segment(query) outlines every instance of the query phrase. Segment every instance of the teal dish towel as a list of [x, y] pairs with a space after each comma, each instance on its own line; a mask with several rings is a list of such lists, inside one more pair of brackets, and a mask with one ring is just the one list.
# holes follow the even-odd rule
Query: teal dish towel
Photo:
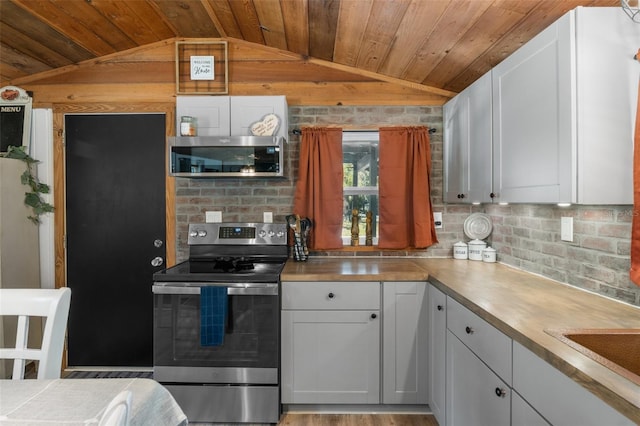
[[222, 286], [205, 286], [201, 288], [200, 296], [201, 314], [201, 346], [215, 346], [223, 344], [225, 331], [227, 312], [227, 287]]

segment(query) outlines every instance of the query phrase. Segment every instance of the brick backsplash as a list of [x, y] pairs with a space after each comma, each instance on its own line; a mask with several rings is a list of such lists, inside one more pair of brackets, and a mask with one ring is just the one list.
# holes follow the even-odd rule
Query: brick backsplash
[[[486, 205], [485, 212], [490, 215], [494, 226], [489, 242], [498, 252], [498, 261], [565, 283], [592, 291], [636, 305], [640, 305], [640, 288], [629, 281], [631, 220], [633, 216], [633, 206], [583, 206], [559, 207], [552, 205]], [[572, 217], [574, 221], [574, 233], [572, 242], [562, 241], [560, 237], [560, 225], [561, 217]]]
[[[177, 260], [185, 260], [188, 254], [186, 238], [188, 222], [204, 222], [206, 210], [221, 210], [225, 221], [249, 222], [262, 220], [263, 211], [272, 211], [276, 222], [285, 222], [285, 216], [291, 213], [298, 166], [299, 138], [292, 130], [305, 126], [333, 126], [356, 130], [398, 125], [423, 125], [435, 128], [437, 133], [431, 135], [432, 160], [431, 189], [434, 211], [443, 211], [443, 228], [437, 231], [439, 243], [425, 250], [397, 251], [340, 251], [311, 253], [315, 256], [370, 256], [452, 257], [452, 245], [458, 241], [468, 241], [463, 231], [464, 220], [473, 212], [483, 212], [490, 215], [493, 223], [493, 233], [487, 240], [497, 251], [498, 261], [521, 269], [630, 303], [640, 305], [640, 288], [629, 281], [628, 276], [630, 261], [630, 231], [633, 212], [631, 206], [580, 206], [565, 208], [548, 205], [484, 205], [480, 206], [449, 204], [443, 203], [443, 183], [442, 108], [438, 106], [293, 106], [289, 108], [289, 139], [285, 145], [285, 177], [281, 179], [176, 179], [176, 208]], [[574, 217], [574, 242], [560, 241], [560, 219], [563, 215]]]

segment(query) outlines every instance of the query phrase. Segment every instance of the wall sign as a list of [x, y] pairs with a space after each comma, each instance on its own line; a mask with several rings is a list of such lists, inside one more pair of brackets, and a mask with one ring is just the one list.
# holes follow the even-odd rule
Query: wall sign
[[0, 152], [6, 152], [9, 146], [24, 146], [27, 153], [29, 147], [31, 123], [32, 97], [25, 90], [15, 86], [5, 86], [0, 89]]
[[228, 41], [216, 41], [197, 39], [176, 42], [176, 94], [228, 94]]
[[214, 61], [214, 56], [191, 56], [190, 58], [191, 80], [215, 80]]

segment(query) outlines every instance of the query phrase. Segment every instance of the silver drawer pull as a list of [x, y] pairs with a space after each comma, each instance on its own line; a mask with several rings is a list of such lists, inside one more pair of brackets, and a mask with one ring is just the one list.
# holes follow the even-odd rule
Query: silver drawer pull
[[470, 335], [474, 333], [474, 329], [472, 327], [468, 326], [466, 326], [465, 331], [466, 333]]

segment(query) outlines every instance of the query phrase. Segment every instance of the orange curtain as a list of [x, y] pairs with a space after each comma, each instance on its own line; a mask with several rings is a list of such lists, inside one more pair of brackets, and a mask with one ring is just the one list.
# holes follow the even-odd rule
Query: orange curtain
[[303, 128], [302, 133], [300, 150], [299, 171], [294, 200], [294, 213], [311, 219], [313, 226], [310, 233], [309, 247], [313, 249], [336, 249], [342, 247], [343, 179], [342, 128]]
[[379, 163], [379, 177], [380, 219], [378, 247], [387, 249], [426, 248], [438, 242], [436, 234], [430, 197], [430, 179], [431, 159], [429, 134], [427, 127], [393, 127], [395, 128], [380, 128]]
[[[640, 286], [640, 217], [638, 216], [640, 213], [640, 84], [638, 90], [638, 105], [636, 113], [635, 133], [634, 144], [634, 163], [633, 168], [634, 190], [634, 205], [632, 221], [631, 248], [631, 262], [630, 277], [631, 281]], [[640, 49], [636, 57], [640, 62]]]

